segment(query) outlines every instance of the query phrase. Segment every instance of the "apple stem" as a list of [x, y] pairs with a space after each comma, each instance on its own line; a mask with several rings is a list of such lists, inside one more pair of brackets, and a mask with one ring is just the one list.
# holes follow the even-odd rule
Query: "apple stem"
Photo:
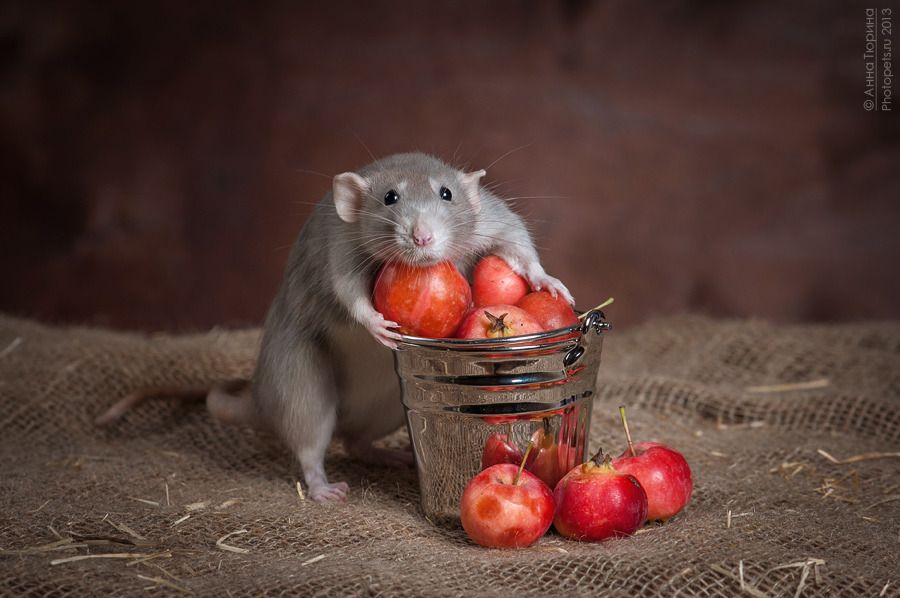
[[630, 434], [625, 414], [625, 407], [620, 405], [619, 409], [622, 420], [629, 449], [632, 456], [636, 456], [636, 454], [633, 447], [633, 443]]
[[495, 333], [500, 333], [504, 336], [512, 336], [511, 332], [512, 332], [511, 328], [504, 322], [504, 319], [509, 313], [504, 313], [498, 317], [484, 310], [484, 313], [491, 323], [491, 327], [490, 332]]
[[525, 466], [528, 456], [530, 452], [533, 447], [534, 442], [529, 442], [529, 443], [524, 454], [522, 462], [514, 479], [512, 485], [517, 485], [520, 476]]
[[614, 298], [609, 298], [604, 302], [600, 304], [592, 309], [577, 316], [579, 320], [583, 319], [586, 315], [586, 314], [596, 310], [600, 310], [614, 302]]

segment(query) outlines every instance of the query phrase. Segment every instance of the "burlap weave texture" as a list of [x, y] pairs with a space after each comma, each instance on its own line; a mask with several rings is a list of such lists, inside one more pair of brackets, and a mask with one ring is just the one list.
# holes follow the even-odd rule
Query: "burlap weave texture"
[[[524, 595], [759, 596], [900, 596], [900, 322], [778, 326], [759, 321], [725, 321], [686, 315], [652, 321], [638, 328], [606, 336], [588, 451], [601, 447], [617, 455], [625, 447], [616, 407], [626, 404], [634, 437], [668, 443], [685, 453], [695, 475], [695, 494], [687, 509], [664, 525], [649, 525], [633, 537], [594, 544], [572, 543], [551, 531], [533, 549], [493, 552], [471, 544], [462, 530], [435, 527], [420, 514], [415, 471], [368, 467], [351, 460], [336, 442], [325, 463], [332, 478], [349, 482], [352, 489], [348, 503], [324, 505], [301, 499], [296, 486], [300, 473], [283, 448], [268, 434], [213, 422], [200, 404], [163, 401], [141, 405], [108, 429], [95, 429], [92, 419], [127, 392], [144, 386], [194, 384], [251, 373], [259, 331], [219, 330], [193, 335], [141, 335], [86, 328], [60, 328], [0, 315], [0, 594], [45, 596], [222, 595], [505, 596]], [[407, 440], [402, 429], [384, 442], [399, 447]]]

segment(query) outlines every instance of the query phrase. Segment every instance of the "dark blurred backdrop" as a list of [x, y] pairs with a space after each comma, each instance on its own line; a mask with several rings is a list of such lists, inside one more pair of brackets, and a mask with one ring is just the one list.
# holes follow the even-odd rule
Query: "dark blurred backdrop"
[[515, 202], [532, 225], [547, 270], [567, 283], [583, 309], [615, 296], [608, 317], [623, 329], [658, 315], [688, 311], [789, 322], [900, 318], [900, 151], [895, 113], [864, 111], [865, 4], [837, 0], [738, 3], [680, 0], [644, 3], [611, 0], [410, 2], [111, 2], [6, 0], [0, 14], [0, 311], [56, 323], [78, 323], [144, 330], [188, 330], [259, 324], [279, 280], [290, 243], [333, 176], [393, 151], [423, 150], [475, 168], [488, 167], [486, 182]]

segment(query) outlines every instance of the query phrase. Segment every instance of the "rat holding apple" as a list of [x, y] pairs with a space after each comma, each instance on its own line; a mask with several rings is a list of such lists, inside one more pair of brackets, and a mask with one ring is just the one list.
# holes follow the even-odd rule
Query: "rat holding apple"
[[648, 520], [667, 520], [682, 510], [689, 503], [692, 493], [693, 483], [692, 474], [687, 462], [681, 453], [674, 449], [658, 442], [644, 442], [632, 443], [623, 407], [619, 407], [629, 447], [619, 457], [612, 460], [612, 466], [618, 471], [630, 474], [640, 482], [648, 496]]
[[445, 338], [454, 332], [463, 318], [468, 312], [472, 299], [471, 289], [468, 282], [451, 262], [446, 261], [427, 266], [413, 266], [398, 262], [390, 262], [383, 267], [376, 278], [373, 294], [373, 305], [386, 320], [396, 322], [400, 333], [413, 336], [432, 338]]
[[[328, 480], [323, 461], [333, 435], [341, 437], [351, 456], [367, 463], [396, 464], [412, 461], [409, 452], [373, 448], [372, 442], [404, 425], [405, 417], [391, 350], [401, 339], [396, 323], [385, 318], [372, 304], [372, 282], [383, 265], [394, 261], [421, 268], [449, 261], [463, 270], [486, 254], [498, 254], [535, 289], [545, 289], [574, 303], [564, 284], [544, 271], [525, 224], [503, 200], [480, 185], [485, 170], [465, 172], [421, 152], [390, 155], [358, 170], [334, 176], [331, 189], [315, 207], [293, 244], [281, 284], [272, 302], [262, 332], [259, 355], [252, 381], [240, 380], [231, 384], [177, 394], [185, 398], [206, 395], [208, 409], [218, 420], [259, 426], [275, 432], [299, 463], [311, 498], [320, 501], [346, 500], [349, 485]], [[143, 399], [173, 396], [168, 389], [144, 389], [119, 401], [97, 420], [99, 426], [116, 419]]]

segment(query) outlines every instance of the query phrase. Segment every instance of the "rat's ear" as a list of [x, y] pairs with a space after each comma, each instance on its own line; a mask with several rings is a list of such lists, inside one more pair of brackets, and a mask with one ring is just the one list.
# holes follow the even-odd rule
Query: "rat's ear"
[[335, 176], [333, 180], [333, 199], [337, 213], [342, 220], [349, 223], [356, 222], [359, 218], [359, 211], [362, 205], [363, 195], [371, 188], [368, 180], [353, 172], [347, 172]]
[[473, 210], [476, 214], [480, 212], [481, 208], [480, 187], [480, 179], [486, 175], [486, 171], [484, 169], [474, 172], [463, 174], [461, 180], [461, 185], [466, 197], [472, 206]]

